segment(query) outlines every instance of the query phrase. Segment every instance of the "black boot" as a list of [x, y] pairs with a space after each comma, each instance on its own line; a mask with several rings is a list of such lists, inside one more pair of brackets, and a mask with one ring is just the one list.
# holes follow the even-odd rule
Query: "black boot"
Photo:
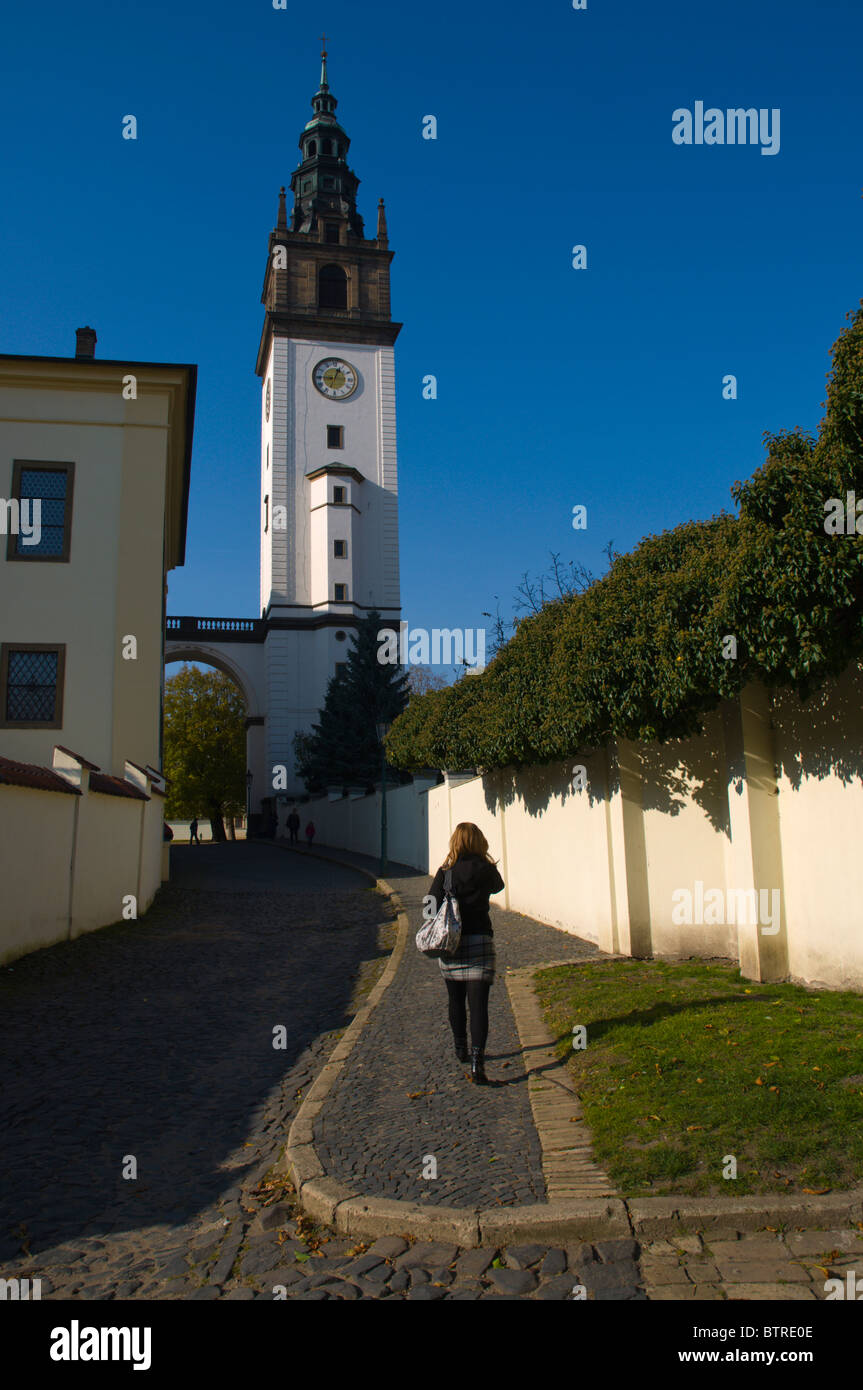
[[466, 1036], [454, 1036], [455, 1054], [458, 1060], [463, 1063], [467, 1063], [469, 1059]]
[[471, 1080], [476, 1084], [488, 1084], [488, 1080], [484, 1068], [484, 1052], [483, 1048], [474, 1046], [472, 1049], [471, 1062]]

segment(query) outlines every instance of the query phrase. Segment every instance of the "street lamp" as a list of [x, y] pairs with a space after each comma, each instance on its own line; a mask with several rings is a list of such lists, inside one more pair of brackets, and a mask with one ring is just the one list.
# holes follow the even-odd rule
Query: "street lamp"
[[382, 778], [381, 827], [381, 850], [379, 876], [383, 878], [387, 867], [387, 819], [386, 796], [386, 753], [384, 745], [384, 739], [390, 727], [390, 723], [386, 721], [378, 721], [376, 726], [377, 735], [381, 744], [381, 774]]

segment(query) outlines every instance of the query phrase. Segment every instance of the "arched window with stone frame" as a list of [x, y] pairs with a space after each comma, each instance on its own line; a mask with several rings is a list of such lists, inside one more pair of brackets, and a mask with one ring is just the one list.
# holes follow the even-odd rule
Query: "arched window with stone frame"
[[347, 309], [347, 277], [345, 271], [341, 266], [334, 264], [329, 264], [321, 267], [318, 279], [318, 308]]

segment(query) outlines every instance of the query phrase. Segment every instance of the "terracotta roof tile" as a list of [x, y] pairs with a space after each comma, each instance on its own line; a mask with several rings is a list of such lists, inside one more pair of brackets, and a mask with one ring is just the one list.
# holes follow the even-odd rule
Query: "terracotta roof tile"
[[126, 780], [100, 772], [92, 772], [90, 776], [90, 790], [109, 795], [122, 796], [145, 801], [150, 800], [149, 796]]
[[79, 788], [73, 786], [65, 779], [51, 769], [38, 765], [22, 763], [0, 756], [0, 784], [27, 787], [49, 791], [78, 795], [82, 794]]

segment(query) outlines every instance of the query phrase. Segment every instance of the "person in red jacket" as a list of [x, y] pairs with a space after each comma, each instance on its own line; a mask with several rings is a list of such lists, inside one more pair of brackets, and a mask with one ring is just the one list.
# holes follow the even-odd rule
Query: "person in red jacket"
[[308, 847], [311, 848], [316, 831], [313, 821], [309, 820], [305, 829], [305, 833]]
[[471, 1054], [471, 1079], [477, 1084], [485, 1084], [484, 1055], [488, 1032], [488, 1002], [490, 987], [495, 975], [495, 951], [489, 909], [489, 896], [503, 890], [505, 885], [489, 852], [486, 838], [474, 823], [459, 823], [452, 834], [447, 857], [432, 881], [428, 896], [434, 900], [434, 914], [438, 911], [443, 900], [444, 875], [447, 868], [452, 868], [452, 892], [458, 903], [462, 925], [462, 935], [457, 953], [437, 960], [448, 991], [450, 1025], [453, 1033], [456, 1055], [462, 1063], [468, 1061], [466, 1008], [470, 1011]]

